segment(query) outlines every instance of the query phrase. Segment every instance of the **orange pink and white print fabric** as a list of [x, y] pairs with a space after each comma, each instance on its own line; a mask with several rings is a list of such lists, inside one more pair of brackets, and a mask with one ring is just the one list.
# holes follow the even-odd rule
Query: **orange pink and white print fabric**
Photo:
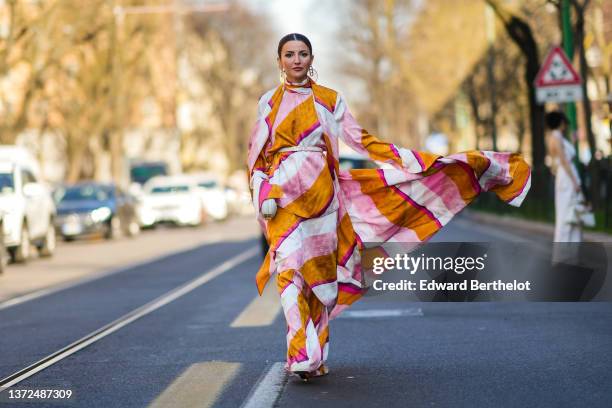
[[[256, 276], [256, 282], [260, 295], [268, 279], [275, 273], [291, 270], [299, 271], [314, 294], [331, 312], [329, 318], [333, 318], [364, 294], [364, 290], [359, 251], [363, 242], [423, 242], [429, 239], [483, 191], [493, 191], [502, 200], [513, 206], [520, 206], [530, 187], [530, 167], [519, 154], [473, 150], [445, 156], [403, 148], [381, 141], [360, 127], [350, 112], [343, 97], [334, 90], [313, 83], [303, 87], [281, 86], [264, 94], [259, 100], [259, 116], [249, 142], [248, 165], [253, 203], [257, 210], [265, 198], [276, 198], [280, 209], [272, 220], [266, 221], [258, 213], [258, 220], [269, 240], [270, 250]], [[343, 141], [354, 150], [378, 162], [391, 164], [392, 168], [340, 171], [338, 165], [338, 140]], [[304, 151], [281, 151], [284, 147], [318, 147], [324, 152]]]

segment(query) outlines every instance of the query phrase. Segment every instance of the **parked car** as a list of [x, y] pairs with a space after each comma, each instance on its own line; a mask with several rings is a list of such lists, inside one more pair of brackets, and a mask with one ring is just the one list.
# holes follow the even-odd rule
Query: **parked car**
[[11, 257], [14, 262], [25, 262], [32, 254], [32, 247], [36, 247], [40, 256], [52, 256], [55, 250], [56, 244], [54, 221], [56, 210], [49, 188], [41, 181], [38, 163], [32, 155], [24, 148], [19, 146], [5, 145], [0, 147], [0, 211], [4, 212], [3, 221], [3, 227], [4, 243]]
[[55, 195], [57, 202], [57, 210], [56, 227], [64, 240], [70, 241], [78, 237], [94, 234], [101, 234], [108, 239], [114, 238], [122, 233], [128, 236], [134, 236], [140, 231], [135, 208], [135, 199], [112, 183], [83, 182], [78, 184], [61, 187], [56, 190]]
[[159, 176], [165, 176], [169, 174], [168, 166], [166, 162], [160, 161], [136, 161], [130, 164], [130, 178], [131, 182], [136, 183], [143, 185], [148, 181], [154, 177]]
[[211, 175], [193, 175], [196, 185], [196, 190], [202, 201], [202, 205], [208, 216], [216, 221], [225, 220], [228, 216], [229, 212], [227, 196], [226, 192], [215, 177]]
[[205, 213], [196, 183], [194, 182], [193, 178], [186, 176], [157, 176], [148, 181], [145, 185], [138, 212], [139, 221], [141, 226], [146, 227], [152, 227], [161, 222], [169, 222], [180, 225], [198, 226], [205, 220]]

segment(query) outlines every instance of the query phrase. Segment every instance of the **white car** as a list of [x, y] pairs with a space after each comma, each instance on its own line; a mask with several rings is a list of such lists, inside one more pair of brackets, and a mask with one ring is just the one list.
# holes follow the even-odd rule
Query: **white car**
[[170, 222], [180, 225], [198, 226], [204, 221], [205, 216], [201, 201], [197, 191], [197, 187], [190, 178], [178, 176], [156, 176], [147, 182], [144, 186], [140, 204], [137, 211], [140, 225], [144, 227], [151, 227], [160, 222]]
[[40, 173], [38, 164], [25, 148], [15, 146], [0, 146], [0, 211], [4, 213], [2, 226], [4, 238], [4, 243], [14, 262], [24, 262], [32, 255], [32, 246], [37, 247], [40, 256], [51, 256], [55, 250], [56, 242], [54, 220], [56, 213], [56, 208], [49, 189], [40, 180]]
[[217, 221], [223, 220], [227, 218], [229, 213], [228, 198], [225, 190], [214, 177], [194, 176], [197, 188], [197, 191], [202, 201], [203, 207], [210, 218]]

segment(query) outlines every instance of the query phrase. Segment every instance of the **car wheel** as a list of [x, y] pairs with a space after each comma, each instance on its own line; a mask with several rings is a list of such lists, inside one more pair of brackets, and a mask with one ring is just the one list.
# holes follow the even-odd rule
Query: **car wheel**
[[203, 213], [203, 209], [201, 205], [193, 224], [192, 225], [193, 227], [197, 227], [202, 225], [204, 221]]
[[52, 256], [55, 250], [56, 246], [56, 233], [54, 225], [52, 220], [51, 220], [48, 227], [47, 232], [44, 239], [42, 243], [38, 248], [39, 255], [44, 257], [48, 257]]
[[203, 219], [201, 211], [198, 214], [197, 218], [195, 218], [193, 222], [186, 223], [185, 225], [192, 227], [198, 227], [202, 225], [203, 221]]
[[28, 228], [27, 229], [27, 224], [23, 223], [22, 228], [21, 234], [20, 243], [17, 247], [13, 249], [11, 255], [13, 262], [18, 263], [23, 263], [27, 261], [31, 254], [31, 246]]

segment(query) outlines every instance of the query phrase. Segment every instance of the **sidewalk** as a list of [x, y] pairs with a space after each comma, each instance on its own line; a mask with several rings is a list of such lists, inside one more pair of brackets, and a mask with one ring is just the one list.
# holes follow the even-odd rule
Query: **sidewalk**
[[40, 291], [52, 290], [84, 280], [97, 278], [123, 269], [176, 253], [193, 249], [201, 245], [222, 241], [253, 239], [259, 237], [259, 227], [252, 217], [236, 217], [221, 223], [212, 223], [196, 228], [160, 228], [150, 231], [144, 231], [138, 237], [130, 238], [122, 237], [116, 240], [86, 239], [68, 243], [60, 242], [54, 256], [50, 258], [33, 259], [24, 265], [16, 264], [9, 264], [4, 274], [0, 274], [0, 310], [5, 302], [34, 294]]
[[[539, 221], [523, 219], [505, 215], [496, 215], [489, 213], [481, 212], [470, 209], [467, 209], [463, 212], [466, 218], [472, 221], [499, 226], [501, 227], [516, 228], [535, 233], [548, 235], [552, 238], [554, 234], [554, 225]], [[585, 241], [592, 242], [601, 242], [612, 243], [612, 235], [607, 233], [586, 231], [583, 235]]]

